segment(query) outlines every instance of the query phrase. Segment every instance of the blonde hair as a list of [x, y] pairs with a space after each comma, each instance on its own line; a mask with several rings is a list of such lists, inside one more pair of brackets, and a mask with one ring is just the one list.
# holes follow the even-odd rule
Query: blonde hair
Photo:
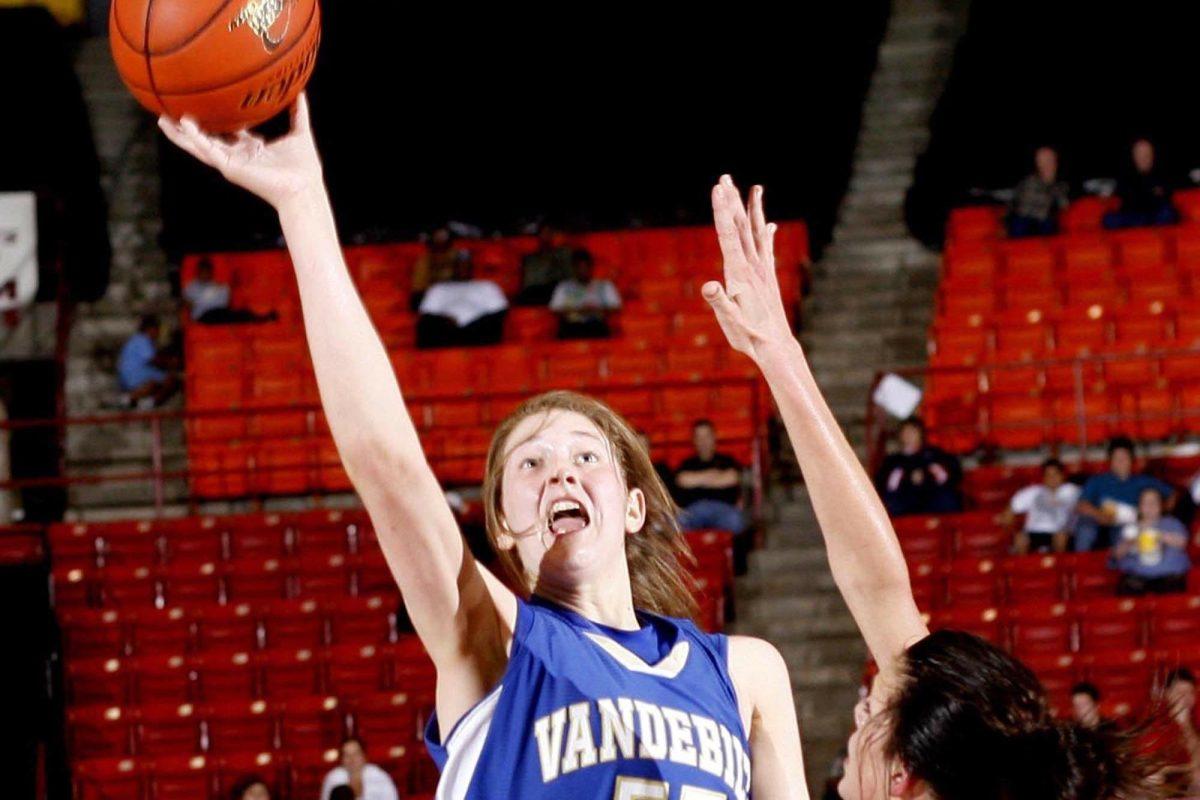
[[533, 591], [533, 576], [527, 572], [514, 548], [501, 549], [496, 545], [499, 535], [510, 533], [501, 510], [502, 481], [509, 437], [518, 424], [528, 417], [558, 411], [575, 412], [588, 419], [600, 430], [611, 446], [618, 467], [628, 489], [640, 488], [646, 500], [646, 518], [642, 531], [624, 538], [633, 602], [636, 608], [668, 616], [694, 618], [697, 608], [693, 593], [695, 584], [684, 565], [695, 560], [677, 521], [677, 509], [667, 489], [655, 470], [648, 453], [627, 421], [601, 401], [571, 391], [553, 391], [533, 397], [521, 404], [495, 431], [488, 451], [483, 488], [483, 500], [488, 538], [497, 551], [506, 579], [527, 594]]

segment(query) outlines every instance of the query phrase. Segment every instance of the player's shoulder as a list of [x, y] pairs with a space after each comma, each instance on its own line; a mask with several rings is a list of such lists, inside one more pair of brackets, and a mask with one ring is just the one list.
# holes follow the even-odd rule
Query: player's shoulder
[[752, 685], [760, 681], [769, 681], [787, 673], [787, 666], [782, 655], [776, 646], [761, 638], [739, 635], [728, 636], [728, 665], [731, 676], [740, 684]]

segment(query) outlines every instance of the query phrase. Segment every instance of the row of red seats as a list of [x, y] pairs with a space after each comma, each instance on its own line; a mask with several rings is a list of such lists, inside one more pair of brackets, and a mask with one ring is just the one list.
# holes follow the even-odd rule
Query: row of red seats
[[[235, 785], [246, 775], [260, 775], [273, 787], [274, 797], [308, 800], [319, 797], [323, 776], [337, 764], [337, 750], [302, 749], [279, 753], [231, 754], [218, 757], [184, 756], [147, 758], [88, 759], [75, 764], [75, 796], [80, 800], [228, 800]], [[372, 759], [389, 773], [403, 796], [418, 800], [432, 800], [437, 781], [437, 772], [431, 761], [420, 756], [417, 748], [398, 743], [378, 742], [371, 750]]]
[[65, 608], [57, 612], [66, 658], [117, 658], [165, 651], [195, 653], [225, 649], [310, 648], [343, 644], [382, 644], [397, 641], [402, 634], [396, 625], [400, 596], [394, 593], [367, 597], [346, 597], [294, 600], [273, 600], [225, 605], [211, 603], [165, 608]]
[[1022, 603], [999, 607], [942, 609], [928, 615], [931, 629], [950, 628], [970, 632], [1009, 650], [1022, 659], [1035, 656], [1145, 649], [1166, 650], [1200, 644], [1200, 595], [1177, 595], [1146, 599], [1128, 598], [1096, 598], [1074, 603]]
[[409, 635], [393, 643], [332, 645], [320, 648], [283, 648], [263, 650], [228, 650], [200, 653], [172, 652], [124, 658], [71, 660], [65, 668], [69, 706], [116, 706], [158, 703], [211, 703], [232, 700], [282, 700], [290, 698], [335, 695], [343, 699], [391, 691], [406, 692], [417, 697], [433, 697], [434, 667], [416, 637]]
[[[981, 205], [952, 209], [947, 221], [946, 236], [948, 242], [977, 241], [1002, 238], [1005, 234], [1002, 222], [1008, 207], [999, 205]], [[1100, 232], [1104, 214], [1119, 207], [1119, 201], [1114, 197], [1085, 196], [1073, 200], [1059, 218], [1060, 229], [1066, 233]], [[1200, 221], [1200, 190], [1177, 190], [1173, 195], [1173, 202], [1185, 221]]]
[[[1011, 557], [1004, 559], [963, 558], [951, 560], [913, 561], [909, 565], [913, 591], [919, 607], [928, 610], [967, 606], [990, 607], [1035, 600], [1051, 603], [1113, 597], [1119, 574], [1105, 566], [1109, 555], [1102, 552], [1048, 556]], [[1200, 567], [1188, 575], [1188, 586], [1193, 591], [1200, 591]]]
[[1118, 231], [1059, 235], [1011, 240], [956, 240], [946, 243], [943, 277], [950, 280], [972, 277], [1012, 280], [1027, 274], [1055, 276], [1059, 278], [1078, 278], [1115, 271], [1133, 274], [1151, 274], [1152, 269], [1175, 265], [1183, 269], [1194, 269], [1200, 262], [1200, 225], [1187, 225], [1126, 229]]
[[149, 703], [141, 706], [81, 706], [70, 709], [67, 715], [67, 744], [73, 759], [205, 754], [216, 755], [271, 752], [282, 749], [335, 748], [349, 732], [373, 739], [417, 743], [428, 714], [430, 698], [410, 697], [406, 692], [387, 692], [361, 696], [344, 704], [335, 696], [298, 697], [277, 701], [255, 700], [231, 700], [202, 704]]
[[[208, 421], [205, 435], [188, 446], [193, 495], [209, 498], [273, 494], [306, 494], [312, 492], [346, 492], [352, 488], [331, 437], [319, 427], [312, 435], [217, 440], [213, 430], [238, 430], [247, 418], [233, 416]], [[675, 465], [693, 453], [691, 438], [693, 422], [700, 417], [711, 419], [720, 433], [722, 449], [747, 464], [752, 462], [759, 438], [753, 408], [741, 405], [724, 412], [726, 400], [746, 397], [742, 386], [721, 388], [707, 385], [675, 389], [628, 389], [598, 393], [599, 399], [609, 401], [638, 430], [646, 431], [651, 441], [651, 454], [655, 461]], [[495, 427], [491, 423], [472, 427], [425, 428], [421, 433], [423, 451], [435, 474], [445, 485], [478, 485], [483, 480], [485, 460]], [[291, 422], [272, 420], [273, 429]]]
[[970, 395], [936, 395], [927, 401], [922, 415], [931, 428], [930, 440], [953, 452], [969, 452], [983, 445], [990, 445], [1012, 450], [1034, 449], [1061, 444], [1078, 445], [1082, 438], [1094, 446], [1115, 435], [1132, 435], [1145, 442], [1200, 433], [1200, 382], [1176, 387], [1153, 381], [1149, 385], [1137, 388], [1096, 384], [1087, 387], [1081, 395], [1067, 389], [1040, 391], [1036, 378], [1031, 378], [1024, 394]]
[[[409, 399], [514, 393], [553, 388], [701, 381], [719, 377], [753, 378], [757, 374], [751, 362], [728, 347], [712, 314], [684, 317], [673, 333], [658, 335], [645, 330], [646, 335], [631, 339], [544, 343], [530, 347], [502, 345], [492, 347], [419, 351], [396, 349], [390, 354], [397, 376]], [[214, 385], [196, 387], [191, 398], [196, 408], [222, 408], [250, 403], [297, 402], [316, 396], [291, 382], [272, 394], [270, 382], [258, 387], [250, 382], [262, 378], [311, 382], [312, 372], [306, 344], [300, 337], [249, 340], [219, 339], [194, 346], [187, 373]]]
[[1128, 354], [1151, 350], [1188, 350], [1200, 346], [1200, 326], [1196, 321], [1200, 308], [1181, 307], [1156, 302], [1117, 310], [1095, 305], [1083, 311], [1082, 316], [1029, 312], [1011, 317], [973, 319], [963, 326], [944, 321], [933, 329], [929, 347], [932, 364], [939, 367], [968, 366], [984, 363], [1077, 358], [1106, 352]]

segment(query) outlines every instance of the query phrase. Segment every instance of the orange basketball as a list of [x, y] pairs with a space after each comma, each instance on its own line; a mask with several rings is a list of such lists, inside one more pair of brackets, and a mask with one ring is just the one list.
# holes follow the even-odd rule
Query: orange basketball
[[320, 36], [320, 10], [317, 0], [113, 0], [110, 17], [110, 43], [120, 77], [142, 105], [156, 114], [165, 113], [172, 117], [194, 116], [203, 128], [215, 132], [229, 132], [262, 123], [290, 105], [308, 81], [315, 63]]

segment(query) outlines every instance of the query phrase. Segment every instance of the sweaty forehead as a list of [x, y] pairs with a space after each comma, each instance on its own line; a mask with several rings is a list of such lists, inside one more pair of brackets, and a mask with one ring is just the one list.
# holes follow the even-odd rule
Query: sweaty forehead
[[606, 441], [604, 434], [591, 420], [578, 412], [563, 410], [554, 410], [549, 412], [532, 415], [521, 420], [509, 436], [505, 445], [506, 451], [511, 452], [527, 442], [535, 442], [553, 445], [564, 443], [577, 439], [595, 437]]

